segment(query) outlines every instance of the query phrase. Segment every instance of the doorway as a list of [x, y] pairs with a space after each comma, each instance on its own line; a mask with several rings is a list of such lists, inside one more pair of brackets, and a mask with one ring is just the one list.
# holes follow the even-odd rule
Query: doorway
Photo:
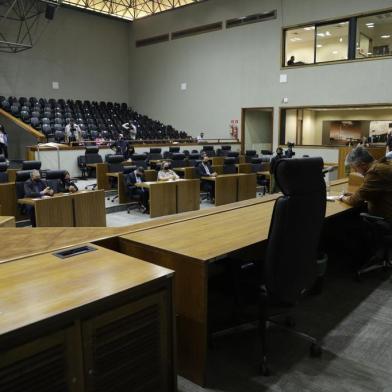
[[257, 154], [260, 154], [262, 150], [272, 151], [273, 137], [273, 108], [243, 108], [242, 113], [241, 136], [242, 152], [243, 154], [247, 150], [256, 150]]

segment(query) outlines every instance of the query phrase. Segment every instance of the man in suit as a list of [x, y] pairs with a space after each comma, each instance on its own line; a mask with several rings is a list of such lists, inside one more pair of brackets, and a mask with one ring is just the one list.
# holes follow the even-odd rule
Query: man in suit
[[[197, 167], [196, 165], [196, 170], [199, 177], [216, 177], [217, 173], [213, 170], [210, 164], [210, 159], [207, 154], [204, 153], [204, 155], [202, 155], [202, 161], [198, 163]], [[208, 192], [210, 195], [213, 200], [215, 196], [215, 184], [211, 181], [206, 180], [202, 180], [201, 183], [201, 188], [204, 192]]]
[[[37, 170], [33, 170], [30, 174], [30, 179], [24, 183], [24, 197], [29, 198], [39, 198], [45, 196], [53, 196], [54, 192], [51, 188], [47, 186], [46, 182], [41, 179], [40, 172]], [[28, 205], [24, 207], [26, 207], [26, 211], [30, 218], [32, 225], [32, 227], [36, 227], [35, 210], [33, 206]]]
[[141, 166], [134, 171], [129, 173], [126, 180], [127, 187], [131, 195], [140, 196], [140, 201], [143, 207], [143, 213], [149, 213], [149, 193], [148, 189], [142, 188], [137, 187], [135, 184], [145, 182], [144, 170]]

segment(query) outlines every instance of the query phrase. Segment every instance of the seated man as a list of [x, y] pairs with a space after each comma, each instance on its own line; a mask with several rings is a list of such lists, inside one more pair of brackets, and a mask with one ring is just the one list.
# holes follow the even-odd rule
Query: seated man
[[149, 213], [149, 193], [148, 189], [138, 187], [134, 184], [145, 182], [144, 170], [141, 166], [134, 171], [130, 172], [127, 176], [126, 181], [127, 187], [132, 197], [133, 196], [140, 196], [140, 201], [143, 207], [143, 213]]
[[158, 173], [158, 181], [166, 181], [177, 180], [180, 178], [172, 169], [171, 171], [171, 166], [169, 162], [164, 162], [161, 167], [161, 168]]
[[276, 155], [271, 158], [270, 165], [271, 183], [270, 185], [271, 191], [269, 192], [274, 193], [280, 192], [280, 190], [275, 180], [275, 177], [274, 172], [276, 164], [280, 159], [284, 158], [283, 152], [284, 154], [284, 152], [282, 147], [278, 147], [276, 150]]
[[384, 158], [376, 162], [370, 153], [362, 147], [358, 147], [349, 153], [346, 160], [353, 170], [364, 176], [364, 181], [361, 187], [353, 194], [346, 194], [340, 198], [342, 201], [350, 205], [357, 207], [366, 202], [370, 214], [381, 217], [392, 222], [392, 161]]
[[[213, 170], [209, 162], [209, 158], [207, 154], [202, 155], [202, 162], [201, 162], [196, 166], [196, 170], [199, 177], [216, 177], [217, 173]], [[202, 180], [201, 183], [201, 187], [203, 191], [208, 192], [213, 200], [215, 196], [215, 184], [210, 181]]]
[[[46, 182], [41, 179], [40, 171], [34, 169], [30, 174], [30, 179], [24, 183], [24, 197], [29, 198], [39, 198], [43, 196], [53, 196], [54, 192], [51, 188], [47, 186]], [[35, 210], [33, 206], [28, 205], [25, 206], [27, 214], [30, 216], [31, 224], [32, 222], [32, 227], [36, 227]]]
[[70, 175], [68, 171], [65, 171], [62, 176], [62, 177], [58, 182], [58, 192], [61, 193], [74, 193], [78, 191], [78, 187], [76, 185], [73, 181], [71, 181]]

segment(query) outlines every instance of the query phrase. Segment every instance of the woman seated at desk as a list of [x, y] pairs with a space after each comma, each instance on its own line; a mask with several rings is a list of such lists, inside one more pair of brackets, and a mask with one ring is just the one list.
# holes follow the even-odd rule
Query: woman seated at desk
[[68, 171], [64, 171], [62, 178], [59, 180], [58, 185], [58, 192], [61, 193], [74, 193], [78, 191], [78, 187], [76, 185], [73, 181], [71, 181], [70, 175]]
[[170, 163], [168, 162], [164, 162], [161, 167], [160, 171], [158, 173], [158, 181], [168, 181], [177, 180], [180, 178], [172, 169], [171, 171]]

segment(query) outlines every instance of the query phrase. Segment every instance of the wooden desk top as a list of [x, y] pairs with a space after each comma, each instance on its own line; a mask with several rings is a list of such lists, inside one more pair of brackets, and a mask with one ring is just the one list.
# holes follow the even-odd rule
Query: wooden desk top
[[[151, 281], [173, 275], [170, 270], [87, 243], [98, 250], [65, 259], [61, 259], [49, 253], [39, 256], [31, 257], [0, 265], [0, 335], [81, 307], [123, 291], [137, 287]], [[110, 259], [110, 263], [106, 262]]]
[[271, 173], [268, 171], [260, 171], [256, 173], [258, 175], [271, 176]]
[[[183, 255], [195, 260], [205, 262], [219, 258], [239, 249], [267, 240], [274, 204], [274, 200], [262, 203], [250, 205], [216, 214], [202, 217], [193, 220], [191, 225], [185, 221], [172, 224], [169, 231], [165, 226], [148, 230], [148, 235], [142, 232], [132, 233], [122, 236], [121, 238], [156, 248], [164, 249], [171, 252]], [[341, 202], [327, 202], [326, 218], [332, 216], [352, 208]], [[197, 247], [195, 247], [195, 238], [197, 238]], [[280, 195], [273, 195], [276, 199]]]
[[113, 177], [118, 178], [120, 174], [124, 174], [123, 173], [117, 172], [114, 172], [110, 173], [106, 173], [106, 176], [111, 177]]
[[89, 193], [94, 192], [98, 192], [102, 190], [81, 190], [73, 193], [56, 193], [52, 196], [43, 196], [39, 198], [26, 198], [18, 199], [18, 204], [27, 205], [35, 205], [35, 203], [56, 197], [63, 197], [76, 196], [79, 194]]
[[157, 184], [172, 183], [181, 182], [194, 181], [190, 179], [183, 179], [179, 178], [179, 179], [174, 180], [170, 180], [152, 181], [139, 183], [135, 183], [135, 186], [141, 188], [150, 188], [151, 185]]
[[15, 217], [13, 216], [0, 216], [0, 227], [15, 227]]

